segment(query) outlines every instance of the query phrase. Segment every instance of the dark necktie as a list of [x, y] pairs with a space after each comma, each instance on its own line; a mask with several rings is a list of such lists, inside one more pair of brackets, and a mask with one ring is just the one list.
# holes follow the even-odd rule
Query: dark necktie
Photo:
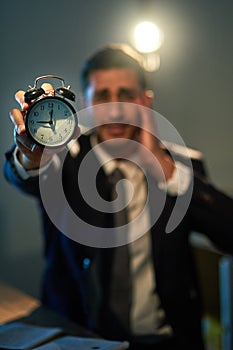
[[[125, 244], [120, 246], [113, 249], [113, 255], [112, 278], [110, 290], [110, 306], [117, 318], [119, 323], [122, 325], [125, 330], [129, 331], [129, 318], [131, 298], [131, 284], [130, 280], [129, 257], [128, 246], [129, 245]], [[120, 205], [122, 208], [124, 205], [124, 209], [118, 210], [116, 206], [114, 214], [114, 226], [120, 231], [115, 234], [118, 235], [125, 234], [120, 227], [128, 223], [127, 216], [127, 211], [124, 203], [126, 203], [125, 196], [125, 192], [124, 188], [120, 182], [124, 177], [121, 171], [117, 167], [109, 177], [110, 182], [112, 186], [112, 200], [116, 199], [117, 195], [121, 198]], [[118, 182], [117, 193], [116, 190], [116, 185]]]

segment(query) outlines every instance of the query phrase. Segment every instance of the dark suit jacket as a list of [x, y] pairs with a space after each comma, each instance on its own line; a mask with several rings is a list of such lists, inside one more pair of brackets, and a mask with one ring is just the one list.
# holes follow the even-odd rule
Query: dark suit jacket
[[[194, 171], [190, 203], [183, 218], [170, 234], [165, 233], [168, 221], [176, 202], [177, 197], [167, 195], [162, 213], [151, 229], [153, 260], [157, 290], [166, 313], [168, 322], [172, 325], [176, 337], [180, 345], [180, 349], [203, 349], [203, 345], [201, 333], [201, 320], [202, 312], [197, 279], [192, 252], [189, 242], [189, 235], [193, 230], [205, 233], [220, 250], [233, 254], [233, 236], [232, 232], [233, 216], [233, 200], [219, 191], [207, 182], [202, 164], [196, 159], [192, 159]], [[12, 150], [6, 154], [5, 174], [7, 179], [21, 190], [37, 197], [43, 219], [46, 267], [45, 266], [42, 299], [44, 304], [102, 335], [107, 338], [120, 339], [130, 339], [131, 335], [121, 325], [108, 307], [108, 294], [111, 278], [111, 266], [114, 248], [96, 248], [77, 243], [60, 232], [50, 219], [44, 209], [40, 196], [38, 178], [30, 178], [24, 181], [19, 178], [15, 172], [12, 162]], [[68, 154], [64, 163], [62, 176], [65, 195], [72, 209], [85, 221], [99, 227], [112, 227], [112, 216], [89, 207], [81, 195], [77, 182], [77, 170], [86, 154], [91, 149], [89, 136], [79, 137], [80, 151], [78, 155], [74, 157]], [[101, 168], [97, 176], [97, 186], [102, 195], [106, 200], [110, 199], [110, 193], [111, 187], [104, 172]], [[147, 174], [148, 182], [153, 184], [156, 193], [150, 199], [150, 210], [152, 216], [156, 214], [158, 199], [164, 194], [156, 185], [156, 180]], [[64, 224], [64, 233], [69, 222], [69, 215], [66, 208], [59, 208], [60, 204], [55, 200], [55, 208], [60, 211], [61, 220]], [[55, 170], [52, 165], [48, 171], [48, 176], [45, 180], [48, 186], [53, 186]], [[85, 225], [81, 225], [76, 229], [83, 234], [87, 234]], [[177, 159], [184, 162], [188, 161], [181, 154], [177, 154]], [[93, 167], [98, 163], [97, 159], [93, 156]]]

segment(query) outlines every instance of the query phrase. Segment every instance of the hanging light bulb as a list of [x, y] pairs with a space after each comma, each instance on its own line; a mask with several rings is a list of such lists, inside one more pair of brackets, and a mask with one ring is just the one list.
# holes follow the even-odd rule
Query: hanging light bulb
[[162, 44], [163, 40], [163, 35], [161, 31], [157, 25], [151, 22], [147, 21], [144, 21], [140, 23], [135, 27], [134, 36], [135, 46], [138, 51], [142, 53], [148, 53], [153, 52], [158, 50]]
[[161, 46], [163, 42], [163, 34], [159, 27], [155, 23], [147, 21], [143, 21], [136, 26], [134, 32], [134, 45], [137, 50], [142, 54], [143, 65], [146, 70], [152, 72], [158, 70], [160, 66], [160, 56], [158, 50]]

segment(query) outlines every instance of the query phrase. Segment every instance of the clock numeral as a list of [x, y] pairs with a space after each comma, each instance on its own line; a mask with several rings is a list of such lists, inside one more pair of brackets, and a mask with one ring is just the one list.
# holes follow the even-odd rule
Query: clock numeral
[[54, 107], [54, 103], [50, 102], [49, 101], [48, 106], [49, 108], [53, 108]]
[[41, 134], [40, 137], [43, 141], [44, 138], [44, 134]]
[[59, 139], [61, 142], [62, 138], [62, 135], [60, 133], [59, 135]]
[[34, 111], [33, 115], [36, 116], [40, 115], [39, 114], [39, 112], [38, 111]]
[[34, 125], [35, 121], [34, 120], [30, 120], [30, 124]]
[[41, 105], [40, 108], [41, 111], [45, 110], [44, 109], [44, 105]]

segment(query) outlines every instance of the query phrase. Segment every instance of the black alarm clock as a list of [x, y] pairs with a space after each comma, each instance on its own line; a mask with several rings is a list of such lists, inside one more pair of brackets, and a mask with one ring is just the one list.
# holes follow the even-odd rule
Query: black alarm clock
[[[43, 147], [56, 148], [66, 145], [73, 137], [78, 125], [78, 121], [77, 114], [74, 108], [68, 100], [75, 101], [75, 94], [70, 90], [70, 86], [65, 87], [64, 79], [54, 75], [47, 75], [36, 78], [36, 79], [33, 87], [29, 87], [24, 96], [25, 102], [31, 102], [25, 116], [25, 125], [27, 133], [33, 140], [37, 144]], [[47, 79], [57, 79], [62, 82], [62, 86], [54, 90], [54, 96], [47, 96], [43, 88], [38, 86], [39, 81]]]

